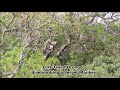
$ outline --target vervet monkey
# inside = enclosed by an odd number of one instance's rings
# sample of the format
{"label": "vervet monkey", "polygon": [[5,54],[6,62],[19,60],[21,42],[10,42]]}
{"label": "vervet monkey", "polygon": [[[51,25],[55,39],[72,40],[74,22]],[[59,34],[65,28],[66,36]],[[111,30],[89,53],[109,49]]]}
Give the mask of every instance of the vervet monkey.
{"label": "vervet monkey", "polygon": [[55,38],[52,42],[50,39],[46,41],[43,48],[44,55],[45,53],[44,59],[47,59],[50,55],[52,51],[53,51],[55,46],[57,42],[57,40]]}

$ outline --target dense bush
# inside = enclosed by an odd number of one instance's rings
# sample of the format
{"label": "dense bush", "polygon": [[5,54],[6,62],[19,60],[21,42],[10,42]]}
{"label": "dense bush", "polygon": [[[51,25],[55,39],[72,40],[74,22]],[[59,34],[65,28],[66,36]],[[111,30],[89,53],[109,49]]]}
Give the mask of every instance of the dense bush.
{"label": "dense bush", "polygon": [[[120,77],[119,68],[120,70],[120,59],[112,57],[104,56],[98,56],[97,58],[96,56],[91,64],[88,64],[84,67],[87,69],[89,69],[95,71],[96,73],[94,76],[94,77],[99,78],[112,78],[110,77],[115,78]],[[87,77],[92,77],[88,75]]]}
{"label": "dense bush", "polygon": [[[35,12],[5,12],[0,14],[0,77],[4,78],[60,78],[64,78],[68,77],[73,78],[85,78],[83,77],[92,78],[105,78],[110,77],[115,78],[115,77],[119,78],[120,76],[120,26],[119,17],[119,13],[107,12],[62,12],[43,12],[39,13]],[[51,54],[48,52],[52,49],[46,48],[49,49],[45,52],[43,51],[46,40],[50,40],[52,43],[56,38],[57,42],[52,50]],[[55,66],[65,66],[69,66],[82,67],[78,69],[72,68],[62,69],[58,68],[54,69],[52,68],[46,69],[42,66],[50,67]],[[42,74],[38,71],[44,72],[49,71],[57,72],[57,74],[50,74],[48,75]],[[69,74],[61,74],[60,72],[68,73],[69,71],[73,72]],[[45,55],[48,55],[47,59],[45,60]],[[98,18],[101,18],[101,21],[98,21]],[[105,16],[109,14],[108,18]],[[78,72],[81,74],[74,74]],[[91,70],[91,75],[90,73]]]}

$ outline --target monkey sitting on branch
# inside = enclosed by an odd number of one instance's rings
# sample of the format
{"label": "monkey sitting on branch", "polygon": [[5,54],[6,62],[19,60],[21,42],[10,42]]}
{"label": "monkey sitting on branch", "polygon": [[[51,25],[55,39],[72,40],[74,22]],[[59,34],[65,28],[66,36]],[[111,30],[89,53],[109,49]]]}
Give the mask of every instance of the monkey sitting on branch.
{"label": "monkey sitting on branch", "polygon": [[49,57],[53,51],[55,46],[57,42],[57,39],[55,39],[52,41],[49,39],[44,43],[43,50],[44,55],[45,53],[44,60],[48,60],[46,59],[49,58]]}

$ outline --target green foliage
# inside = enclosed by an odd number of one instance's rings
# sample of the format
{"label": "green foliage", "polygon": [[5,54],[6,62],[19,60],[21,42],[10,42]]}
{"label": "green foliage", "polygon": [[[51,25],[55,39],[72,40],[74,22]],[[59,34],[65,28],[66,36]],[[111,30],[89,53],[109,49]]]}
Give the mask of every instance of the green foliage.
{"label": "green foliage", "polygon": [[[76,76],[72,75],[71,76],[71,77],[78,78],[83,78],[81,77],[88,78],[116,78],[120,77],[120,72],[119,74],[120,66],[120,59],[112,57],[102,56],[97,56],[99,57],[95,57],[92,63],[89,63],[82,66],[83,69],[80,71],[84,70],[82,71],[88,71],[95,72],[95,74],[86,74],[74,75]],[[75,63],[71,61],[68,61],[70,62],[66,64],[71,65],[72,65]],[[78,61],[78,60],[73,59],[73,60]],[[71,62],[73,63],[70,63]]]}
{"label": "green foliage", "polygon": [[8,47],[9,48],[13,48],[14,46],[19,47],[20,47],[21,43],[20,45],[21,41],[18,37],[17,39],[17,36],[9,34],[8,35],[7,34],[5,38],[6,44]]}
{"label": "green foliage", "polygon": [[1,57],[1,61],[0,62],[2,63],[0,63],[2,67],[2,71],[5,72],[12,72],[17,65],[19,57],[21,50],[21,48],[16,47],[15,46],[12,50],[6,53],[4,53],[6,54]]}
{"label": "green foliage", "polygon": [[[24,55],[28,54],[27,55],[27,57],[22,61],[24,61],[22,67],[18,73],[15,77],[16,78],[56,78],[64,78],[68,77],[73,78],[83,78],[85,77],[90,78],[88,77],[95,78],[107,78],[105,77],[119,78],[120,76],[120,23],[115,21],[111,22],[110,21],[106,19],[104,23],[108,22],[109,24],[106,31],[106,27],[105,24],[99,22],[95,22],[89,23],[90,19],[95,15],[97,15],[104,18],[101,14],[103,13],[86,13],[66,12],[62,13],[56,12],[58,13],[52,12],[42,12],[38,13],[34,12],[14,12],[15,17],[13,21],[12,22],[13,14],[13,13],[6,12],[2,12],[0,18],[0,68],[0,72],[7,73],[13,72],[18,66],[18,62],[20,58],[20,53],[21,53],[25,43],[30,44],[26,49],[25,47]],[[94,74],[87,74],[73,75],[75,74],[67,75],[61,75],[60,73],[48,75],[42,74],[39,73],[41,72],[45,72],[51,70],[51,68],[47,69],[44,69],[43,66],[47,66],[50,67],[54,65],[56,65],[54,66],[60,65],[82,66],[82,69],[79,70],[82,71],[93,71],[96,73]],[[48,39],[52,39],[52,41],[55,37],[57,39],[57,43],[55,46],[55,48],[50,56],[47,60],[46,62],[44,59],[44,53],[41,52],[44,41]],[[66,48],[63,52],[59,58],[59,59],[54,57],[55,54],[60,50],[63,45],[67,43],[68,39],[68,35],[69,36],[71,37],[71,41],[69,47]],[[78,70],[73,69],[66,69],[66,70],[74,72]],[[29,47],[34,46],[31,51],[27,54],[27,51],[31,48]],[[58,69],[52,70],[54,71],[62,71],[64,70]],[[51,31],[48,31],[49,27],[52,27]],[[10,23],[10,27],[4,28],[9,25]],[[27,15],[29,17],[26,19]],[[92,37],[96,39],[93,40]],[[37,72],[35,73],[33,75],[33,72]],[[6,32],[3,31],[6,30]]]}
{"label": "green foliage", "polygon": [[41,74],[33,74],[33,71],[39,71],[37,72],[44,71],[43,68],[43,66],[46,66],[59,65],[60,63],[58,59],[53,57],[48,58],[47,61],[44,61],[44,54],[39,51],[34,52],[36,53],[31,54],[29,58],[28,57],[28,61],[27,59],[25,63],[24,61],[23,67],[19,73],[19,74],[15,76],[18,78],[37,78],[50,77],[54,77],[54,75],[46,76],[45,74],[45,76]]}
{"label": "green foliage", "polygon": [[[93,69],[96,73],[94,77],[101,78],[106,78],[110,77],[115,78],[113,77],[118,77],[118,72],[117,71],[118,71],[120,67],[120,63],[119,59],[112,57],[102,56],[98,56],[100,57],[95,57],[92,63],[91,64],[87,64],[86,67],[87,70],[87,67],[90,67],[92,71]],[[116,71],[117,72],[117,76],[116,73]]]}
{"label": "green foliage", "polygon": [[1,15],[0,20],[7,25],[8,25],[8,24],[11,20],[13,16],[11,13],[3,13],[5,14]]}
{"label": "green foliage", "polygon": [[79,62],[78,61],[77,55],[74,55],[74,53],[70,53],[70,58],[67,63],[67,65],[75,65]]}
{"label": "green foliage", "polygon": [[65,37],[62,35],[58,35],[57,38],[57,43],[56,48],[60,48],[65,42]]}
{"label": "green foliage", "polygon": [[[32,73],[34,70],[41,71],[39,70],[45,71],[41,69],[43,68],[41,67],[46,66],[59,65],[60,63],[58,59],[53,57],[48,58],[48,60],[46,61],[44,61],[44,54],[39,51],[34,52],[36,53],[31,53],[29,57],[27,58],[26,62],[24,62],[23,66],[22,64],[22,69],[20,71],[16,76],[16,78],[29,78],[27,77],[31,78],[36,77],[36,78],[40,77],[44,77],[44,75],[38,75],[40,74],[36,75],[32,74]],[[15,47],[15,48],[8,52],[4,55],[4,58],[1,58],[0,61],[0,65],[2,66],[1,68],[3,72],[9,72],[7,73],[14,71],[15,68],[17,67],[20,53],[21,53],[21,48],[19,48]],[[51,74],[50,77],[54,77],[54,75],[52,76]]]}

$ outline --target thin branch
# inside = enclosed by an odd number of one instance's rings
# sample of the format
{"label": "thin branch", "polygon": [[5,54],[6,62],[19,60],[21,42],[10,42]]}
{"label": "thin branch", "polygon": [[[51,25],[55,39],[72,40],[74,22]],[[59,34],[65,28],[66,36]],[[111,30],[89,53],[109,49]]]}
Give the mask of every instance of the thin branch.
{"label": "thin branch", "polygon": [[31,22],[35,15],[35,12],[30,20],[29,21],[27,17],[28,23],[28,27],[31,31],[32,30],[30,26],[30,22]]}
{"label": "thin branch", "polygon": [[0,45],[0,48],[4,43],[4,37],[6,29],[6,27],[3,31],[2,37],[2,41]]}
{"label": "thin branch", "polygon": [[20,57],[22,56],[21,55],[23,56],[23,52],[25,51],[22,51],[22,52],[20,56],[19,65],[18,65],[16,69],[15,67],[15,70],[13,72],[8,78],[12,78],[16,75],[18,75],[16,74],[20,71],[23,64],[24,60],[32,49],[31,47],[24,57]]}
{"label": "thin branch", "polygon": [[24,56],[24,52],[27,46],[28,47],[30,45],[31,45],[32,42],[40,38],[40,36],[32,40],[31,41],[30,43],[26,45],[25,44],[25,48],[24,46],[23,49],[20,55],[20,59],[18,60],[19,64],[18,65],[13,72],[14,73],[10,73],[12,74],[7,78],[12,78],[19,73],[22,67],[24,60],[28,55],[31,51],[32,49],[33,51],[33,47],[37,45],[32,46]]}
{"label": "thin branch", "polygon": [[4,26],[6,28],[7,28],[6,24],[1,20],[0,21]]}
{"label": "thin branch", "polygon": [[69,45],[69,43],[64,45],[63,45],[59,51],[54,57],[55,57],[59,58]]}
{"label": "thin branch", "polygon": [[20,29],[6,29],[5,32],[9,32],[18,30]]}
{"label": "thin branch", "polygon": [[15,18],[15,14],[13,13],[12,12],[13,16],[13,17],[10,22],[7,26],[7,29],[9,27]]}
{"label": "thin branch", "polygon": [[68,40],[66,44],[65,43],[57,53],[57,54],[53,56],[59,58],[66,49],[67,48],[68,48],[71,43],[71,39],[70,34],[68,35],[67,33],[66,37],[67,35],[67,40]]}
{"label": "thin branch", "polygon": [[[13,13],[13,17],[7,27],[6,24],[0,20],[0,21],[5,26],[5,29],[3,30],[3,34],[2,34],[2,42],[1,42],[0,47],[3,45],[4,41],[5,32],[9,31],[7,29],[8,29],[8,28],[13,21],[15,17],[15,14]],[[6,31],[7,30],[7,31]]]}

